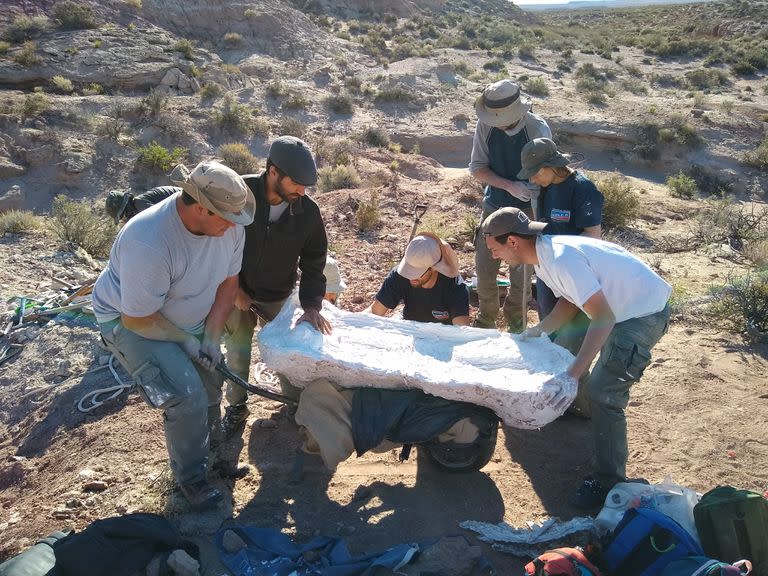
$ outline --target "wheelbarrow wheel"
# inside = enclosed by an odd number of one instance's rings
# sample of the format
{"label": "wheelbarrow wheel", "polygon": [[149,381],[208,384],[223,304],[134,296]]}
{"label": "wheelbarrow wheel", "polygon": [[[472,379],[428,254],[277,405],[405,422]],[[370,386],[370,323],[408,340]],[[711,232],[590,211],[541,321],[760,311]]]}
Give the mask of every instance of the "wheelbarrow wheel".
{"label": "wheelbarrow wheel", "polygon": [[432,462],[439,467],[449,472],[456,473],[473,472],[482,469],[490,460],[494,453],[497,441],[498,429],[498,422],[492,426],[487,434],[481,434],[476,441],[470,444],[458,444],[451,442],[442,443],[435,440],[419,445],[419,449],[425,451]]}

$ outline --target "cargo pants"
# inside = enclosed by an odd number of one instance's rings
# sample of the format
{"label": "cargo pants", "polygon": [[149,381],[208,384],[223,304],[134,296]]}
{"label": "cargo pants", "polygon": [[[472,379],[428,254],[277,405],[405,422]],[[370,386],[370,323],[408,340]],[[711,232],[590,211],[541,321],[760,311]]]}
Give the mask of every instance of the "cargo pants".
{"label": "cargo pants", "polygon": [[[254,302],[254,309],[258,310],[258,314],[251,310],[245,311],[233,308],[227,319],[225,327],[225,334],[226,358],[228,367],[243,379],[249,380],[254,332],[257,324],[261,328],[274,319],[280,311],[286,299],[273,302]],[[248,391],[228,381],[226,392],[226,399],[230,406],[244,405],[247,401]],[[281,389],[284,395],[298,400],[300,391],[289,382],[285,377],[279,375]]]}
{"label": "cargo pants", "polygon": [[662,311],[644,317],[630,319],[615,325],[602,348],[599,357],[589,378],[589,397],[591,410],[596,462],[595,477],[607,488],[626,479],[626,465],[628,457],[627,428],[625,409],[629,400],[629,393],[633,384],[638,381],[651,361],[651,350],[666,332],[668,328],[670,309],[668,304]]}
{"label": "cargo pants", "polygon": [[[484,235],[478,230],[475,240],[475,260],[479,308],[477,316],[473,325],[482,328],[495,328],[500,305],[497,278],[502,260],[494,259],[490,251],[487,247]],[[524,289],[526,306],[531,294],[531,273],[532,267],[527,267],[529,273],[524,276],[524,265],[509,265],[509,276],[510,286],[503,305],[503,313],[508,329],[513,332],[519,332],[526,328],[527,322],[527,317],[523,317],[523,293]],[[484,203],[481,222],[496,210]],[[528,217],[533,215],[527,210]]]}
{"label": "cargo pants", "polygon": [[209,443],[208,412],[210,407],[218,411],[221,398],[222,379],[219,374],[194,364],[178,343],[147,339],[124,327],[120,319],[100,324],[101,334],[108,348],[133,378],[143,399],[153,408],[162,410],[166,444],[171,468],[178,484],[187,484],[205,479],[208,467]]}

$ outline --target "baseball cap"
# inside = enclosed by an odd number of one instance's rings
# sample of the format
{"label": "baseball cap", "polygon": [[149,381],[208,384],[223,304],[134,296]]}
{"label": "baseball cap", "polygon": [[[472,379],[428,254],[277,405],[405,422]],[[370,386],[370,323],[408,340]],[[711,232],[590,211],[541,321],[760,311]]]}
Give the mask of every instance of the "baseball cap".
{"label": "baseball cap", "polygon": [[506,207],[498,210],[489,215],[483,222],[481,227],[482,233],[486,236],[498,236],[510,233],[525,235],[536,235],[541,233],[548,224],[544,222],[531,221],[525,213],[518,208],[510,207]]}
{"label": "baseball cap", "polygon": [[458,276],[458,258],[448,243],[431,233],[419,233],[408,245],[402,259],[397,268],[397,273],[409,280],[419,279],[430,267],[450,278]]}
{"label": "baseball cap", "polygon": [[569,162],[569,158],[565,155],[558,152],[556,145],[550,138],[537,138],[528,142],[523,148],[521,152],[521,162],[522,168],[517,175],[518,179],[527,180],[539,171],[542,167],[563,167],[567,166]]}
{"label": "baseball cap", "polygon": [[269,158],[271,162],[298,184],[305,186],[314,186],[317,181],[317,171],[315,161],[307,144],[302,140],[293,136],[281,136],[272,143],[269,152]]}

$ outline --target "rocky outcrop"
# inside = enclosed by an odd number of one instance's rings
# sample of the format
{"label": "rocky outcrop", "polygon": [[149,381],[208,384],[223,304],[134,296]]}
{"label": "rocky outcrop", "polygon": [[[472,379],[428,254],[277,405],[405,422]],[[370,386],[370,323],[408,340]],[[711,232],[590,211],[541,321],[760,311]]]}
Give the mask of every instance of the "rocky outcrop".
{"label": "rocky outcrop", "polygon": [[173,37],[166,32],[153,27],[131,30],[111,26],[100,30],[87,30],[55,33],[40,37],[37,41],[37,52],[41,59],[41,64],[32,66],[23,66],[10,59],[0,60],[0,84],[25,88],[47,84],[54,75],[62,75],[77,84],[87,85],[96,83],[107,89],[125,91],[145,90],[158,86],[170,69],[177,68],[189,69],[191,63],[183,59],[181,55],[172,51]]}
{"label": "rocky outcrop", "polygon": [[14,185],[6,192],[0,196],[0,213],[12,210],[22,210],[24,207],[25,196],[19,185]]}

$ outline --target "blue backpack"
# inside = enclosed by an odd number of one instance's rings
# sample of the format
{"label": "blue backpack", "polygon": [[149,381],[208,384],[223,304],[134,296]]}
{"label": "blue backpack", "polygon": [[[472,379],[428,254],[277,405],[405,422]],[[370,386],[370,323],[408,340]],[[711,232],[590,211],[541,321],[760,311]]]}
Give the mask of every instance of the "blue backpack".
{"label": "blue backpack", "polygon": [[675,560],[689,556],[704,556],[703,550],[695,539],[673,519],[653,509],[639,508],[628,509],[614,530],[605,551],[604,560],[610,574],[625,576],[658,576],[666,565]]}
{"label": "blue backpack", "polygon": [[731,564],[708,558],[699,556],[690,556],[672,561],[665,567],[659,576],[745,576],[751,573],[752,566],[750,562],[746,560],[742,560],[735,563]]}

